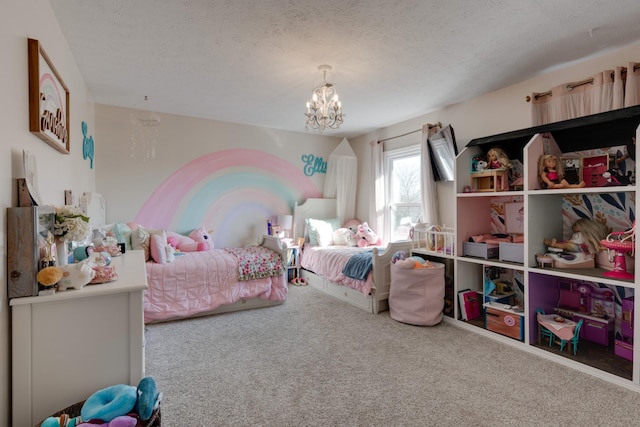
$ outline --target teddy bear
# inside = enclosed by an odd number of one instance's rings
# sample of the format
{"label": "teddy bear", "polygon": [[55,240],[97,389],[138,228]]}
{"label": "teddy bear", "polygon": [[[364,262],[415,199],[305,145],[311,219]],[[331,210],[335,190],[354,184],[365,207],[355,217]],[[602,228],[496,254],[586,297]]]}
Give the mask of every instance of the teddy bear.
{"label": "teddy bear", "polygon": [[358,240],[358,247],[377,246],[382,245],[382,239],[378,237],[368,225],[367,222],[364,222],[358,226],[358,234],[357,232]]}
{"label": "teddy bear", "polygon": [[182,252],[187,252],[206,251],[214,248],[214,244],[210,235],[204,227],[199,227],[191,232],[188,236],[186,236],[173,232],[167,232],[167,241],[169,245]]}

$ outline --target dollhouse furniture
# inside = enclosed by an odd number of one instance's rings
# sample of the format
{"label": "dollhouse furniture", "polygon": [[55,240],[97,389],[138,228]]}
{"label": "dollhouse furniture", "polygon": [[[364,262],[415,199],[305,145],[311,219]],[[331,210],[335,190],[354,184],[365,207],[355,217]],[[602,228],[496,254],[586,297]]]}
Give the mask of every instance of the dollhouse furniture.
{"label": "dollhouse furniture", "polygon": [[567,350],[569,353],[572,345],[573,347],[573,355],[576,355],[577,351],[577,346],[578,344],[581,327],[585,319],[580,319],[575,327],[574,334],[569,340],[561,339],[560,344],[560,351],[563,351],[565,345],[567,345]]}
{"label": "dollhouse furniture", "polygon": [[553,340],[554,334],[546,327],[542,325],[540,321],[542,315],[546,315],[545,311],[541,308],[536,308],[536,312],[538,324],[538,343],[542,345],[543,339],[548,341],[550,347]]}
{"label": "dollhouse furniture", "polygon": [[620,339],[615,339],[615,354],[630,361],[633,361],[633,342],[634,320],[634,301],[633,297],[627,297],[622,300],[622,310],[620,334],[621,335]]}
{"label": "dollhouse furniture", "polygon": [[508,191],[508,171],[504,169],[488,169],[471,173],[471,187],[475,189],[475,191],[482,192]]}
{"label": "dollhouse furniture", "polygon": [[485,324],[487,329],[520,341],[524,341],[524,322],[523,315],[510,308],[510,305],[501,304],[501,303],[488,302],[484,304],[486,317],[485,318]]}
{"label": "dollhouse furniture", "polygon": [[[551,335],[549,338],[549,346],[551,346],[555,337],[561,340],[567,341],[573,338],[577,327],[577,323],[571,320],[555,314],[538,314],[537,318],[540,329],[541,328],[547,329]],[[561,344],[561,352],[563,348]]]}
{"label": "dollhouse furniture", "polygon": [[614,251],[614,267],[612,271],[605,272],[603,275],[609,277],[627,279],[634,279],[634,274],[628,272],[626,264],[626,254],[629,253],[633,256],[635,251],[635,220],[632,227],[630,230],[623,232],[614,232],[609,234],[606,239],[601,240],[601,245],[610,251]]}
{"label": "dollhouse furniture", "polygon": [[14,298],[10,300],[12,323],[12,405],[14,426],[32,426],[63,407],[85,399],[97,390],[118,383],[136,385],[144,376],[143,293],[147,287],[143,251],[133,250],[111,260],[118,274],[118,280],[107,284],[90,285],[78,290],[68,290],[51,295]]}
{"label": "dollhouse furniture", "polygon": [[578,282],[559,280],[558,285],[560,294],[558,305],[555,309],[556,314],[571,319],[576,322],[580,320],[584,320],[583,326],[580,332],[580,337],[584,339],[606,347],[609,345],[613,333],[615,316],[613,291],[608,288],[600,288],[589,282]]}
{"label": "dollhouse furniture", "polygon": [[608,165],[609,159],[608,153],[600,155],[582,158],[582,179],[585,183],[586,187],[602,187],[606,185],[607,181],[603,174],[608,171],[609,167]]}

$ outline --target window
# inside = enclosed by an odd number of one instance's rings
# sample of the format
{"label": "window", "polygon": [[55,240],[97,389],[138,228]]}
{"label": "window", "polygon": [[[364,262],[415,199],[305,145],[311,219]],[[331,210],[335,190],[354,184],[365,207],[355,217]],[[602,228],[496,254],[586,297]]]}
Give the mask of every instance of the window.
{"label": "window", "polygon": [[386,216],[386,226],[390,231],[390,241],[408,239],[410,228],[422,218],[421,194],[420,145],[385,152],[385,175],[387,179],[386,186],[386,198],[389,215]]}

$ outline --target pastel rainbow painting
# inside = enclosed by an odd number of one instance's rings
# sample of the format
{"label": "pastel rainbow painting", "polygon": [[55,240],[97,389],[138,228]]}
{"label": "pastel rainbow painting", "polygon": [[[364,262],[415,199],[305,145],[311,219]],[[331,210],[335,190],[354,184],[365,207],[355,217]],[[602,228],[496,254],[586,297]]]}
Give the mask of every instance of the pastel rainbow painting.
{"label": "pastel rainbow painting", "polygon": [[284,159],[263,151],[250,149],[228,149],[205,155],[187,163],[170,176],[156,188],[135,217],[135,222],[151,228],[159,228],[184,233],[200,226],[213,230],[213,240],[217,247],[235,246],[239,244],[255,243],[256,237],[266,232],[266,220],[281,214],[291,214],[295,202],[323,196],[310,178],[305,176],[301,168]]}

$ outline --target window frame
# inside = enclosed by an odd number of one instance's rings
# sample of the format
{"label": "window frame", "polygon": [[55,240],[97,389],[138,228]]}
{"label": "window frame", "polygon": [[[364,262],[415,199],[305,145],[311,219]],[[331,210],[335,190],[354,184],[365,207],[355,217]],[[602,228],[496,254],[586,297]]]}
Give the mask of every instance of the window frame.
{"label": "window frame", "polygon": [[395,227],[393,226],[396,209],[402,207],[416,207],[420,210],[419,218],[424,218],[424,212],[422,212],[422,195],[420,177],[418,182],[419,190],[419,199],[416,203],[400,202],[393,202],[392,195],[393,188],[392,181],[394,176],[393,171],[393,165],[395,161],[413,157],[418,157],[419,163],[421,159],[421,149],[420,144],[412,144],[412,145],[401,147],[386,151],[383,154],[385,177],[385,208],[386,214],[384,217],[384,225],[385,229],[390,230],[388,234],[390,241],[394,241]]}

